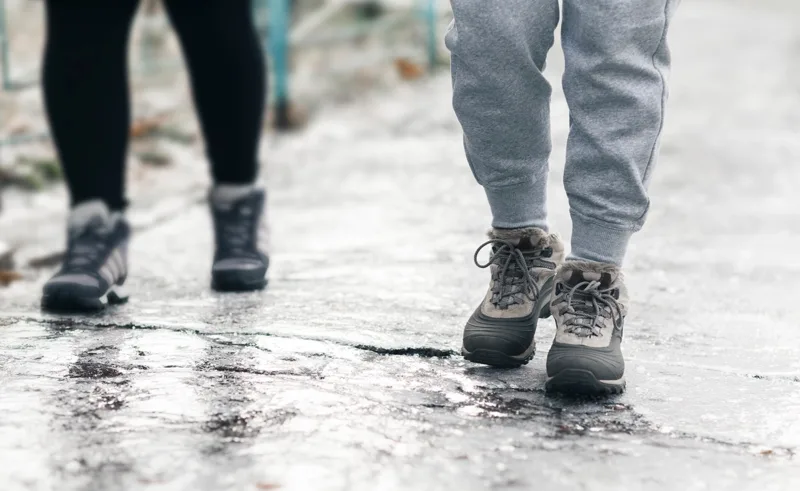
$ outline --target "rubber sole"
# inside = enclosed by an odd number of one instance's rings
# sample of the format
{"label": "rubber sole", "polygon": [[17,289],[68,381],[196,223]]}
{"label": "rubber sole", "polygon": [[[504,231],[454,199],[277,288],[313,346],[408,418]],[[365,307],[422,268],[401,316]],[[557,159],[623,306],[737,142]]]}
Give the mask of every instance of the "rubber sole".
{"label": "rubber sole", "polygon": [[267,286],[268,281],[265,277],[257,281],[247,282],[226,280],[212,279],[211,288],[218,292],[243,292],[263,290]]}
{"label": "rubber sole", "polygon": [[117,305],[126,303],[129,297],[123,291],[120,285],[114,285],[103,295],[99,297],[83,297],[72,294],[67,290],[43,295],[41,303],[41,309],[48,312],[63,313],[88,313],[101,311],[109,305]]}
{"label": "rubber sole", "polygon": [[535,342],[529,351],[517,356],[511,356],[499,351],[479,349],[469,352],[462,348],[462,354],[466,360],[475,363],[487,365],[498,368],[516,368],[528,364],[535,354]]}
{"label": "rubber sole", "polygon": [[555,392],[567,395],[582,395],[591,396],[620,394],[625,391],[626,384],[624,379],[612,382],[598,380],[592,372],[588,370],[578,369],[564,369],[554,376],[549,378],[545,385],[545,390],[549,392]]}

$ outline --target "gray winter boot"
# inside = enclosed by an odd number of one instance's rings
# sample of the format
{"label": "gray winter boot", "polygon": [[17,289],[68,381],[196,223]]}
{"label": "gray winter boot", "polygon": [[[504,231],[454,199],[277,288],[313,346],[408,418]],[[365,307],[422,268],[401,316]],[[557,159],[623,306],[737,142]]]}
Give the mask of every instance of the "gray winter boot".
{"label": "gray winter boot", "polygon": [[267,283],[266,275],[269,265],[269,257],[261,249],[262,216],[264,212],[266,196],[264,189],[241,186],[220,185],[211,190],[209,202],[211,206],[216,246],[211,274],[213,290],[224,292],[239,292],[263,289]]}
{"label": "gray winter boot", "polygon": [[547,359],[547,390],[572,394],[604,394],[621,393],[625,388],[623,356],[621,350],[624,320],[627,313],[628,294],[624,284],[621,271],[615,265],[575,261],[569,261],[559,268],[555,280],[555,288],[550,307],[557,329],[555,339]]}
{"label": "gray winter boot", "polygon": [[[483,301],[468,321],[464,333],[462,353],[467,360],[498,367],[512,368],[525,364],[533,357],[535,350],[534,336],[539,318],[549,316],[549,304],[556,267],[564,261],[564,247],[557,234],[550,234],[538,228],[525,228],[506,230],[495,229],[489,232],[490,240],[479,247],[475,254],[475,264],[482,268],[491,267],[491,279],[489,289]],[[492,246],[490,260],[485,264],[479,263],[477,257],[481,250],[488,245]]]}

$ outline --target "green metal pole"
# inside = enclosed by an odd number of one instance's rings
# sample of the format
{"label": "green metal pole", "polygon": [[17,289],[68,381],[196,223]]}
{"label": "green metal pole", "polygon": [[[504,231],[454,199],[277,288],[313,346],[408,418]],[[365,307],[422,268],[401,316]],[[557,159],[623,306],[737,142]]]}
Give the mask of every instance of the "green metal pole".
{"label": "green metal pole", "polygon": [[436,0],[424,0],[426,3],[425,14],[427,29],[427,43],[428,59],[431,70],[433,70],[438,65],[438,55],[437,24]]}
{"label": "green metal pole", "polygon": [[2,82],[4,90],[13,90],[13,85],[10,73],[9,46],[5,2],[4,0],[0,0],[0,55],[2,58]]}

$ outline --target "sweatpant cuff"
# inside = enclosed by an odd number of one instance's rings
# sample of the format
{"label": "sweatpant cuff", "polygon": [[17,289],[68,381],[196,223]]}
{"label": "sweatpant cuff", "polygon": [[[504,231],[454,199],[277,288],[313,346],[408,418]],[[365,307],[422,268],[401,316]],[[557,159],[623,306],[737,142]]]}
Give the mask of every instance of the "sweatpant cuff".
{"label": "sweatpant cuff", "polygon": [[526,183],[498,188],[484,187],[493,216],[492,226],[496,228],[512,228],[535,227],[547,231],[546,188],[541,183],[535,182]]}
{"label": "sweatpant cuff", "polygon": [[594,220],[588,219],[571,211],[572,225],[571,252],[567,260],[580,260],[613,264],[621,267],[623,262],[627,247],[634,230],[629,230],[614,228]]}

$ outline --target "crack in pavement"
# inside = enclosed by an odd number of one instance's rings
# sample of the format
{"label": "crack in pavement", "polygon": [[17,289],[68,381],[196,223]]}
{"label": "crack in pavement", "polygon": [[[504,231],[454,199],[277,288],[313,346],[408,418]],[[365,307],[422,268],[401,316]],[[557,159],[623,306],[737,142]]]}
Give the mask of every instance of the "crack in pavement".
{"label": "crack in pavement", "polygon": [[442,349],[427,347],[414,347],[392,348],[385,348],[368,345],[360,344],[351,346],[357,349],[371,352],[382,355],[399,356],[418,356],[424,358],[449,358],[457,354],[454,350]]}
{"label": "crack in pavement", "polygon": [[182,328],[151,324],[142,324],[134,322],[121,323],[107,322],[94,322],[89,319],[75,319],[71,318],[53,319],[43,319],[31,317],[11,317],[5,319],[13,319],[8,325],[24,322],[28,322],[40,325],[46,325],[65,330],[78,330],[85,328],[145,330],[165,330],[173,332],[196,335],[216,344],[236,346],[248,346],[264,351],[271,351],[254,343],[235,343],[225,340],[214,339],[218,336],[260,336],[318,342],[342,346],[386,356],[415,356],[423,358],[435,358],[446,359],[458,355],[455,350],[421,346],[417,347],[411,347],[389,348],[364,344],[353,344],[342,341],[317,337],[280,335],[267,332],[204,332],[200,329],[190,328]]}
{"label": "crack in pavement", "polygon": [[215,365],[209,363],[197,365],[197,370],[205,372],[210,371],[240,373],[244,373],[257,375],[272,376],[286,375],[291,376],[303,376],[311,378],[320,379],[325,378],[320,374],[308,369],[302,368],[298,370],[265,370],[238,366],[224,365]]}

